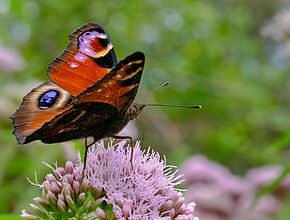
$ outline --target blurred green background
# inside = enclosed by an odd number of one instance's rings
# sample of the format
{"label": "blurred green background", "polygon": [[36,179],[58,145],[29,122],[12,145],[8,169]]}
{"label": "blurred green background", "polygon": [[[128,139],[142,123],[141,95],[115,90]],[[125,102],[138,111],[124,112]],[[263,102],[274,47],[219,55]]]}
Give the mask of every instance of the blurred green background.
{"label": "blurred green background", "polygon": [[168,1],[164,0],[128,1],[106,0],[90,1],[77,1],[0,0],[0,142],[1,146],[0,161],[0,213],[19,213],[21,209],[25,208],[39,192],[25,178],[33,179],[35,170],[41,182],[48,169],[40,163],[44,161],[50,163],[57,161],[61,166],[65,160],[74,158],[73,146],[82,147],[79,141],[62,144],[45,145],[40,142],[36,142],[23,146],[18,145],[12,133],[12,124],[8,117],[16,110],[25,94],[37,85],[48,80],[45,73],[49,62],[62,52],[68,43],[68,34],[85,23],[92,21],[103,25],[107,30],[114,45],[119,60],[136,51],[143,51],[146,56],[145,70],[137,99],[169,79],[171,85],[140,102],[149,103],[186,104],[198,104],[204,107],[199,110],[177,109],[150,107],[145,108],[135,123],[144,148],[149,146],[167,156],[168,163],[179,165],[187,158],[196,153],[201,153],[226,166],[235,174],[243,175],[249,168],[269,164],[281,164],[285,166],[289,163],[290,119],[289,109],[290,105],[289,91],[290,87],[289,62],[290,50],[286,51],[287,37],[287,22],[275,24],[273,17],[288,6],[289,2],[282,0],[273,1],[267,0],[256,1],[248,0],[208,0],[202,1],[192,0]]}

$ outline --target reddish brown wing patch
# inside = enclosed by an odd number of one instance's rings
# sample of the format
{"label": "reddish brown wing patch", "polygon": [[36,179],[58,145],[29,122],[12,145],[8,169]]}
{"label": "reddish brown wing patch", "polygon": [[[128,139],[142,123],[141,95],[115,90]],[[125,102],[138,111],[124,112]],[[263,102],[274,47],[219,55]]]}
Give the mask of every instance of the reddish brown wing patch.
{"label": "reddish brown wing patch", "polygon": [[48,75],[51,80],[59,86],[68,91],[74,96],[79,94],[109,73],[110,69],[117,64],[117,61],[113,46],[105,30],[99,25],[92,23],[87,23],[75,31],[70,36],[70,41],[68,46],[63,53],[50,64],[48,68]]}
{"label": "reddish brown wing patch", "polygon": [[116,107],[120,113],[124,113],[128,108],[133,101],[137,93],[141,78],[144,66],[145,58],[144,54],[141,52],[137,52],[122,60],[117,66],[113,68],[109,74],[82,93],[76,97],[73,103],[78,104],[88,102],[99,102],[106,103],[112,105]]}
{"label": "reddish brown wing patch", "polygon": [[[24,97],[21,105],[19,108],[11,117],[13,121],[14,129],[14,133],[19,144],[23,144],[26,143],[26,138],[37,130],[41,128],[45,123],[51,120],[56,116],[70,108],[72,106],[68,103],[71,101],[71,97],[69,93],[56,85],[50,82],[41,85],[35,88]],[[57,91],[59,94],[57,99],[51,108],[43,109],[39,109],[39,100],[42,95],[48,91]]]}

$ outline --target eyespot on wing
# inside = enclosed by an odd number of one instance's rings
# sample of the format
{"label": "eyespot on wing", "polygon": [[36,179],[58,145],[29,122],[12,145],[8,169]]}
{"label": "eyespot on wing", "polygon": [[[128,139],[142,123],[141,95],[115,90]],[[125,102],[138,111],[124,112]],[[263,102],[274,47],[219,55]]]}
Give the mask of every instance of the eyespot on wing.
{"label": "eyespot on wing", "polygon": [[[31,135],[34,132],[42,127],[45,123],[51,121],[56,115],[60,114],[72,106],[70,103],[72,99],[72,97],[70,93],[51,82],[47,82],[35,88],[24,97],[22,103],[16,112],[10,117],[13,122],[14,128],[14,134],[19,144],[25,144],[27,136]],[[50,102],[46,102],[47,106],[42,105],[44,102],[40,105],[40,101],[44,101],[44,97],[48,98],[47,94],[53,95],[54,94],[59,94],[56,96],[50,96]],[[56,91],[52,93],[50,93],[51,91]]]}

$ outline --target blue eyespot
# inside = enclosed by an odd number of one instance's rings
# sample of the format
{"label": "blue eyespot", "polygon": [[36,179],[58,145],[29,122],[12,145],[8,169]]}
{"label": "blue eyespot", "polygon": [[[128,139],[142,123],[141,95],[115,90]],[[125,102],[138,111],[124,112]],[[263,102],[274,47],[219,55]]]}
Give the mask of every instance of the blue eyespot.
{"label": "blue eyespot", "polygon": [[59,92],[55,90],[50,90],[46,92],[41,95],[39,99],[38,108],[41,109],[46,109],[52,106],[56,101],[59,96]]}

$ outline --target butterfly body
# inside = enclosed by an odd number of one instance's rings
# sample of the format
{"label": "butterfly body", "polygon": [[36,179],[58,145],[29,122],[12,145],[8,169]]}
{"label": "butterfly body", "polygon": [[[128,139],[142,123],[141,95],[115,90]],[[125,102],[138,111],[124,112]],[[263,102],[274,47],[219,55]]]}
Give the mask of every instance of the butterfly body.
{"label": "butterfly body", "polygon": [[56,143],[80,138],[93,137],[95,141],[105,137],[112,137],[117,133],[131,120],[137,117],[144,106],[135,104],[131,105],[136,95],[143,71],[145,58],[143,52],[136,52],[118,63],[112,45],[106,32],[101,26],[92,23],[88,23],[80,28],[70,35],[70,43],[65,52],[49,65],[48,72],[48,76],[52,81],[43,84],[35,88],[25,96],[20,107],[11,117],[14,127],[14,134],[19,144],[25,144],[36,140],[40,140],[45,143]]}
{"label": "butterfly body", "polygon": [[124,128],[130,120],[132,120],[138,116],[143,107],[142,105],[131,106],[134,108],[140,109],[138,112],[131,114],[131,107],[125,115],[121,115],[114,106],[109,105],[105,103],[89,103],[85,105],[75,106],[66,116],[62,115],[58,116],[54,120],[58,122],[49,123],[29,137],[25,140],[24,144],[31,142],[35,140],[40,140],[45,143],[55,143],[62,142],[74,139],[84,138],[88,137],[92,137],[97,140],[107,137],[112,137]]}

